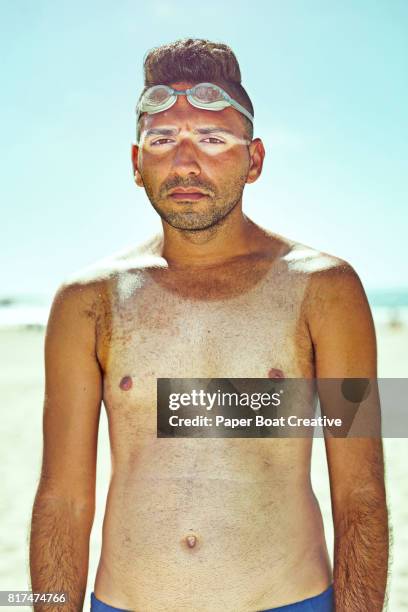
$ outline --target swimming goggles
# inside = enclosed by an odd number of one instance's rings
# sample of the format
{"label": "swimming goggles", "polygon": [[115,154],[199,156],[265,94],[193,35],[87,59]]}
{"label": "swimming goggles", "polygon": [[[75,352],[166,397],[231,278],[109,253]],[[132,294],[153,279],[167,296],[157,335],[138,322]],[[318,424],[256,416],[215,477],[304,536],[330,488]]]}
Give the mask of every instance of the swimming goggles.
{"label": "swimming goggles", "polygon": [[253,123],[254,118],[248,111],[219,86],[211,83],[199,83],[191,88],[184,90],[176,90],[166,85],[161,84],[153,86],[146,90],[142,96],[136,107],[137,121],[142,113],[154,114],[168,109],[174,105],[179,95],[186,95],[187,99],[191,105],[197,108],[214,111],[222,110],[230,105],[245,116]]}

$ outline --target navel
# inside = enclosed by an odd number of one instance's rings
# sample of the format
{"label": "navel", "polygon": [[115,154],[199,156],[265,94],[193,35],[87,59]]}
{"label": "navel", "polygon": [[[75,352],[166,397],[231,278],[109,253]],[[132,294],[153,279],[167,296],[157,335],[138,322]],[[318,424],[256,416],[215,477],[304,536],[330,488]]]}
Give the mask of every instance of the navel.
{"label": "navel", "polygon": [[284,373],[281,369],[275,368],[271,368],[268,372],[268,378],[285,378]]}
{"label": "navel", "polygon": [[196,543],[197,543],[197,539],[195,535],[189,535],[191,536],[187,536],[186,539],[187,545],[191,548],[195,547]]}
{"label": "navel", "polygon": [[119,386],[122,390],[127,391],[131,389],[133,384],[131,376],[124,376],[121,380],[119,384]]}
{"label": "navel", "polygon": [[198,539],[196,535],[193,533],[191,533],[184,538],[184,542],[187,547],[191,549],[195,547],[198,543]]}

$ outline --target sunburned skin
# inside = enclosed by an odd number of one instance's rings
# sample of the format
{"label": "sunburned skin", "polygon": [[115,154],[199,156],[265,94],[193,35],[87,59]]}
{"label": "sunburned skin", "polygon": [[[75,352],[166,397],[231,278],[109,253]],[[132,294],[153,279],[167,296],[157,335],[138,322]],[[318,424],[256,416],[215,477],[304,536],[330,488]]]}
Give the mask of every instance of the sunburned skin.
{"label": "sunburned skin", "polygon": [[[164,611],[247,612],[298,601],[323,591],[332,579],[319,508],[309,484],[311,439],[190,438],[174,439],[157,438],[157,379],[231,378],[239,391],[239,380],[313,377],[313,354],[303,308],[308,289],[307,259],[298,260],[295,246],[267,235],[270,244],[247,256],[239,256],[223,264],[194,268],[170,265],[151,247],[139,256],[132,252],[115,263],[113,274],[108,269],[97,289],[105,297],[99,316],[97,354],[104,376],[104,403],[108,416],[113,468],[106,508],[101,557],[94,587],[96,597],[126,609]],[[157,583],[157,568],[160,563],[160,589]]]}
{"label": "sunburned skin", "polygon": [[205,126],[195,128],[193,132],[185,130],[177,130],[175,127],[168,125],[155,128],[148,129],[142,132],[139,145],[141,150],[156,155],[167,155],[173,148],[178,146],[182,138],[186,138],[202,152],[208,155],[213,156],[226,153],[231,148],[238,145],[246,146],[250,143],[248,140],[240,137],[236,134],[228,132],[216,126]]}

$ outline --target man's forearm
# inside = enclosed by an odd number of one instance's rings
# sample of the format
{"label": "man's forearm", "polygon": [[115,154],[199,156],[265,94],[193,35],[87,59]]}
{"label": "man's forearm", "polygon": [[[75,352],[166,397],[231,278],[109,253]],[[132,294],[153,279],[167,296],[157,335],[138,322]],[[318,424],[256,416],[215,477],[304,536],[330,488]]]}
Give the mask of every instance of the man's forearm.
{"label": "man's forearm", "polygon": [[346,511],[337,520],[335,526],[334,574],[335,608],[336,612],[382,612],[387,584],[389,547],[388,516],[385,498],[368,494],[361,497]]}
{"label": "man's forearm", "polygon": [[[30,562],[31,588],[33,592],[53,592],[66,593],[68,602],[63,607],[64,612],[78,612],[82,611],[87,582],[89,555],[89,539],[94,516],[93,508],[87,504],[81,505],[72,502],[48,495],[37,493],[33,509],[30,542]],[[41,603],[34,606],[35,612],[60,609],[48,604]]]}

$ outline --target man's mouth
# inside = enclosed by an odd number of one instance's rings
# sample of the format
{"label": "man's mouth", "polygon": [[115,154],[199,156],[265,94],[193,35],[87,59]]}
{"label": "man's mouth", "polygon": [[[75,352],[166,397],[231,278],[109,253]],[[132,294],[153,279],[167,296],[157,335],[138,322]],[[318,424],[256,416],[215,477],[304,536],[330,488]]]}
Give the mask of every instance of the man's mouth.
{"label": "man's mouth", "polygon": [[169,193],[170,197],[175,200],[187,200],[185,201],[198,200],[206,197],[208,195],[198,190],[191,189],[185,190],[179,188],[175,188],[174,190]]}

